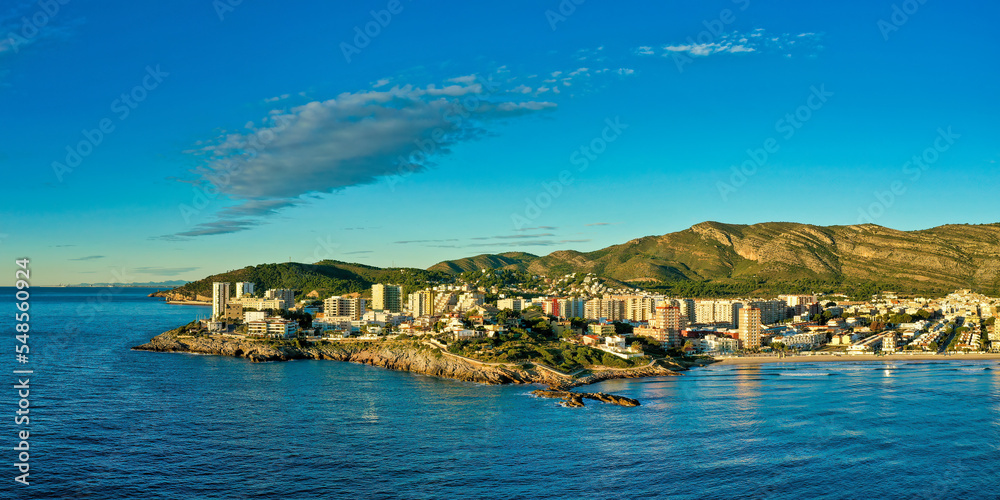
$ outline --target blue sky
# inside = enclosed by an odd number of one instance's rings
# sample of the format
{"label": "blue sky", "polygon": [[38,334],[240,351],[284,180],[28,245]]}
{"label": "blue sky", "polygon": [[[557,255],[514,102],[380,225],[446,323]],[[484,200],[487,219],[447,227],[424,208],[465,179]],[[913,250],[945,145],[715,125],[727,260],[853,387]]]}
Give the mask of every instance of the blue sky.
{"label": "blue sky", "polygon": [[593,250],[642,236],[675,232],[707,219],[741,224],[780,220],[829,225],[868,221],[906,231],[951,223],[997,223],[998,54],[994,4],[939,0],[822,2],[734,0],[687,2],[510,1],[506,2],[241,2],[203,0],[174,2],[8,3],[0,13],[0,164],[5,175],[0,249],[6,258],[31,257],[36,284],[190,279],[258,263],[333,259],[379,265],[427,267],[441,260],[514,250],[543,254],[562,249]]}

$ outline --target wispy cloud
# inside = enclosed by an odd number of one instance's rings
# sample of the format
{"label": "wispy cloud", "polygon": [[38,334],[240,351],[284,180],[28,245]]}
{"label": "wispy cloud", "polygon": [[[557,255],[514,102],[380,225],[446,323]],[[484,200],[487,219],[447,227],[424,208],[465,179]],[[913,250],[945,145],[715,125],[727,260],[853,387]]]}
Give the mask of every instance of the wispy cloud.
{"label": "wispy cloud", "polygon": [[246,220],[220,220],[201,224],[189,231],[180,232],[175,235],[169,235],[164,237],[164,239],[173,240],[201,236],[216,235],[233,233],[241,231],[257,226],[258,222]]}
{"label": "wispy cloud", "polygon": [[74,261],[82,261],[95,260],[105,258],[105,256],[101,255],[90,255],[92,256],[88,256],[82,257],[69,259],[69,260]]}
{"label": "wispy cloud", "polygon": [[643,56],[652,56],[657,55],[668,57],[676,53],[694,57],[705,57],[717,54],[763,53],[778,53],[789,57],[794,53],[805,53],[812,56],[823,47],[820,45],[821,35],[816,33],[782,34],[769,34],[766,30],[758,28],[748,33],[735,32],[721,34],[710,42],[699,43],[690,38],[684,43],[675,43],[664,45],[657,49],[652,46],[641,46],[633,50],[635,54]]}
{"label": "wispy cloud", "polygon": [[[68,18],[59,4],[51,4],[48,8],[55,6],[56,12],[48,12],[42,8],[38,2],[31,2],[21,1],[0,14],[0,57],[17,53],[40,42],[52,40],[65,40],[70,38],[76,28],[86,21],[82,18]],[[36,20],[44,19],[44,24],[38,25]]]}
{"label": "wispy cloud", "polygon": [[448,242],[452,242],[461,241],[458,239],[441,239],[437,240],[419,240],[397,241],[393,244],[404,244],[425,243],[435,243]]}
{"label": "wispy cloud", "polygon": [[[430,84],[420,87],[410,85],[340,94],[334,99],[315,101],[286,110],[276,110],[257,124],[247,123],[247,132],[231,132],[202,143],[188,153],[201,160],[202,165],[193,171],[197,183],[210,183],[238,204],[218,212],[217,221],[200,224],[191,230],[170,235],[167,239],[231,233],[251,228],[255,225],[252,220],[300,203],[306,197],[319,193],[330,193],[353,186],[370,184],[403,168],[411,173],[424,171],[452,151],[456,145],[486,137],[494,121],[544,112],[557,107],[553,102],[534,100],[527,96],[513,98],[489,78],[469,75],[448,79],[444,85]],[[477,99],[475,109],[456,109],[470,98]]]}

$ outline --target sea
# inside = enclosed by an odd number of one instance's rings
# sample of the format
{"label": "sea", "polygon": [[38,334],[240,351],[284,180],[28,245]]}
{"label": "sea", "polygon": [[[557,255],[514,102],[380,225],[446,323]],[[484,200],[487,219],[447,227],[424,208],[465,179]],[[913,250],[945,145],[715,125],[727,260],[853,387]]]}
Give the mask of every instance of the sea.
{"label": "sea", "polygon": [[[25,364],[15,358],[14,289],[0,288],[3,315],[2,406],[0,410],[0,498],[189,499],[227,498],[582,499],[631,498],[712,499],[747,498],[967,499],[1000,497],[1000,368],[995,361],[854,362],[750,366],[714,365],[675,377],[603,382],[587,389],[638,398],[642,407],[626,408],[589,401],[586,408],[572,409],[531,395],[532,386],[487,386],[334,361],[299,361],[254,364],[242,358],[131,351],[157,334],[209,314],[207,307],[172,305],[146,295],[154,290],[131,288],[30,288],[30,350]],[[30,369],[30,426],[15,426],[19,379],[12,371]],[[29,486],[16,482],[20,430],[30,430]]]}

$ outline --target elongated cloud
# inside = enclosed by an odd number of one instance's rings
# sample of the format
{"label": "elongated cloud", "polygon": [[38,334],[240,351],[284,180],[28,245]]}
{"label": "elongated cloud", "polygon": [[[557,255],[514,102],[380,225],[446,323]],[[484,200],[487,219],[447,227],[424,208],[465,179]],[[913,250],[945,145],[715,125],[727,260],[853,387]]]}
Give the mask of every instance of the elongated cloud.
{"label": "elongated cloud", "polygon": [[688,38],[685,42],[663,45],[658,49],[651,46],[640,46],[633,51],[638,55],[643,56],[659,55],[666,57],[679,53],[694,57],[705,57],[717,54],[761,53],[779,53],[786,56],[790,56],[794,53],[806,52],[810,56],[822,48],[819,43],[821,36],[815,33],[787,34],[771,34],[763,29],[756,29],[748,33],[735,32],[725,33],[707,40]]}
{"label": "elongated cloud", "polygon": [[543,112],[557,107],[553,102],[530,100],[512,92],[502,91],[491,80],[469,76],[452,79],[444,86],[395,86],[385,91],[373,90],[340,94],[334,99],[310,102],[287,110],[276,110],[259,123],[247,123],[245,131],[225,134],[188,152],[201,158],[203,165],[194,171],[200,182],[241,203],[218,213],[219,221],[206,223],[173,236],[187,237],[235,232],[253,227],[253,218],[270,215],[283,208],[302,203],[301,196],[313,193],[329,193],[349,187],[377,182],[381,177],[421,172],[449,153],[455,145],[484,137],[492,121]]}

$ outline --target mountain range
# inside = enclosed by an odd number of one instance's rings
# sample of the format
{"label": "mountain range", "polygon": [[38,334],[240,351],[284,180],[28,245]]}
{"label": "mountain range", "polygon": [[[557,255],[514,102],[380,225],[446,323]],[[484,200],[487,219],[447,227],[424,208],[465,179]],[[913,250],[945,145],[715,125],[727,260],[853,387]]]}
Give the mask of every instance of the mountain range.
{"label": "mountain range", "polygon": [[361,292],[375,282],[394,282],[414,287],[444,280],[459,273],[484,269],[501,269],[548,276],[585,272],[641,288],[688,296],[719,296],[773,293],[839,292],[860,296],[887,289],[910,294],[938,294],[965,287],[989,294],[1000,293],[1000,224],[978,225],[947,225],[919,231],[900,231],[876,225],[822,226],[781,222],[744,225],[704,222],[682,231],[659,236],[649,236],[590,252],[558,251],[542,257],[520,252],[481,255],[439,263],[427,269],[388,269],[331,261],[312,264],[270,264],[217,275],[179,287],[176,292],[210,291],[210,281],[261,281],[259,286],[306,289],[313,286],[332,293]]}

